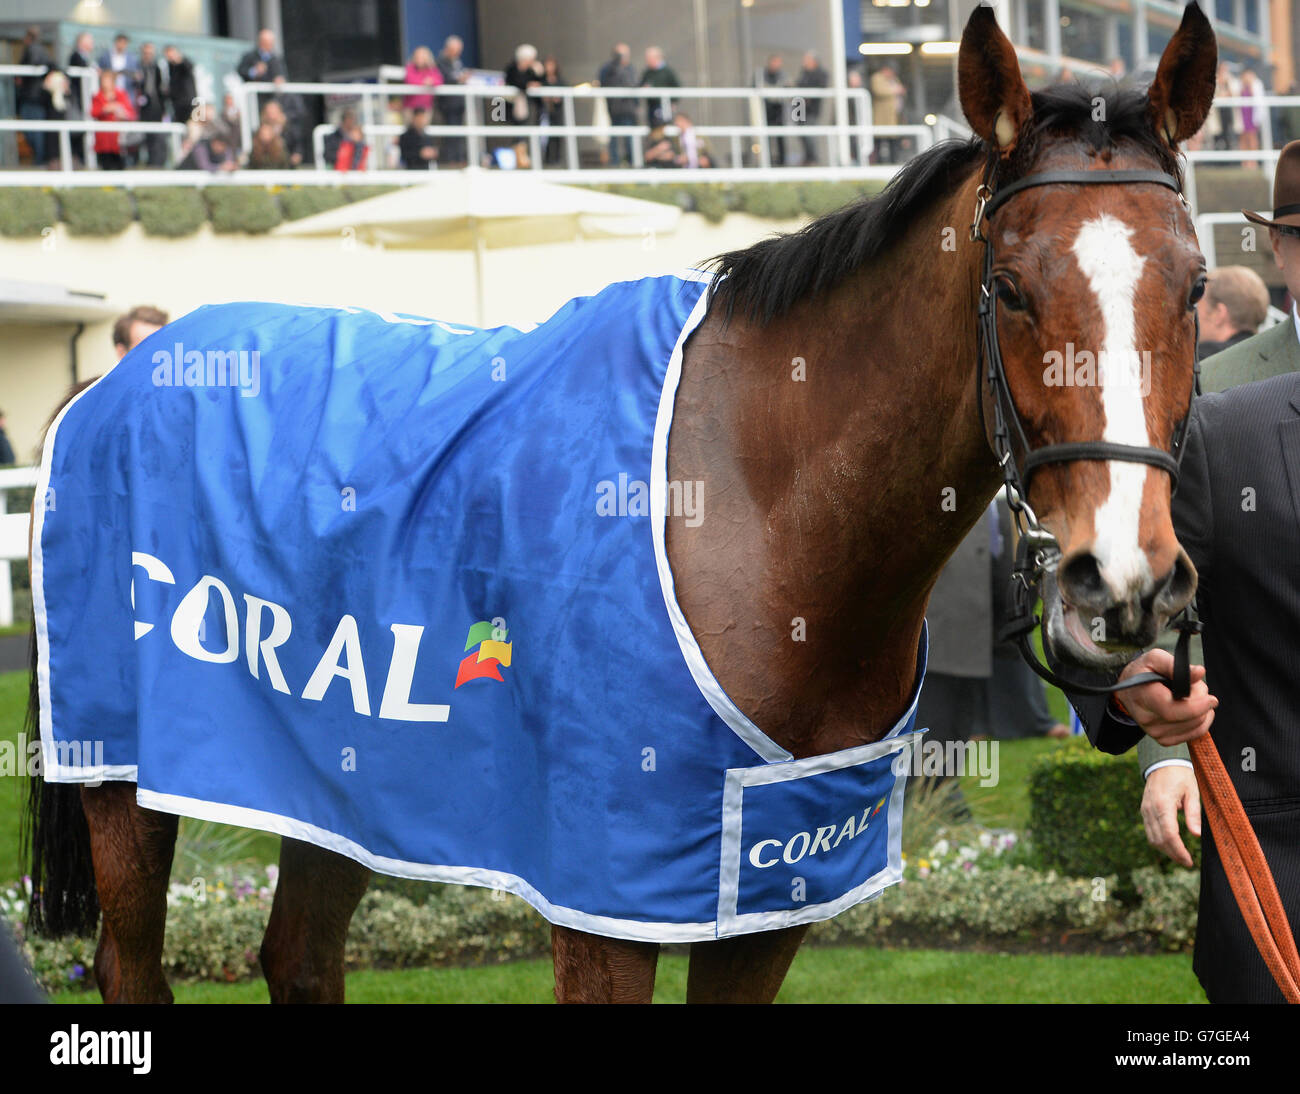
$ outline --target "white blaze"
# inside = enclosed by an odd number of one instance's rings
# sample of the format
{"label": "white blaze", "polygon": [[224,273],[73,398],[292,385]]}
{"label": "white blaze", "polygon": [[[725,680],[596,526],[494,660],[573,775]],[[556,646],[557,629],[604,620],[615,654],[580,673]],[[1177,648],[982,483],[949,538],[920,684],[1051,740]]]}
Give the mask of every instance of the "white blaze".
{"label": "white blaze", "polygon": [[[1097,300],[1103,327],[1098,373],[1104,421],[1103,441],[1143,447],[1151,445],[1146,421],[1141,360],[1136,344],[1135,302],[1137,286],[1146,260],[1131,247],[1132,228],[1112,216],[1104,215],[1084,222],[1071,249]],[[1105,581],[1114,593],[1124,597],[1148,587],[1152,577],[1148,561],[1138,542],[1143,487],[1150,468],[1144,464],[1109,460],[1110,493],[1096,511],[1094,553]]]}

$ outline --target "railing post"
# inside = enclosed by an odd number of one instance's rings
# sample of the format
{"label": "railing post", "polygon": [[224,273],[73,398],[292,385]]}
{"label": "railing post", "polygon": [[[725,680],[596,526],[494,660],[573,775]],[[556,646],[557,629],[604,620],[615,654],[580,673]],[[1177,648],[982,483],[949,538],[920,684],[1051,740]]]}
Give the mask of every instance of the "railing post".
{"label": "railing post", "polygon": [[577,137],[573,130],[576,123],[576,113],[573,92],[563,96],[564,123],[566,128],[566,132],[564,137],[566,148],[566,160],[569,170],[579,170],[579,159]]}
{"label": "railing post", "polygon": [[469,166],[480,166],[482,161],[482,138],[479,132],[479,100],[477,95],[472,92],[468,92],[464,96],[466,108],[465,117],[465,122],[467,145],[467,162]]}
{"label": "railing post", "polygon": [[1217,247],[1214,235],[1215,224],[1209,222],[1208,218],[1196,217],[1195,222],[1198,242],[1206,262],[1207,269],[1214,269],[1217,265]]}
{"label": "railing post", "polygon": [[72,171],[72,147],[69,129],[63,128],[57,134],[59,144],[60,158],[60,166],[62,171]]}
{"label": "railing post", "polygon": [[[1185,158],[1184,181],[1184,193],[1187,199],[1191,216],[1195,218],[1198,213],[1197,188],[1195,166],[1193,159],[1189,156]],[[1206,268],[1214,268],[1212,264]]]}
{"label": "railing post", "polygon": [[242,83],[239,88],[241,101],[240,120],[241,142],[241,154],[251,154],[253,129],[250,112],[256,112],[257,94],[249,90],[249,83]]}
{"label": "railing post", "polygon": [[366,143],[369,150],[368,164],[372,170],[377,154],[372,129],[375,122],[373,97],[363,90],[362,95],[363,130],[366,135]]}

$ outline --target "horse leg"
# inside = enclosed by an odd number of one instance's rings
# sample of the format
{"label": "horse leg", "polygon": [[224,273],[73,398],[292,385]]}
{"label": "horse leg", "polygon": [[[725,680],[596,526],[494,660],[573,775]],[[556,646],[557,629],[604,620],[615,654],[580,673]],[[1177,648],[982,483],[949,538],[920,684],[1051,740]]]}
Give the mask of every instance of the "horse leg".
{"label": "horse leg", "polygon": [[96,980],[105,1003],[171,1003],[174,998],[163,973],[162,958],[168,887],[178,823],[177,816],[145,809],[136,804],[134,783],[110,782],[95,787],[83,786],[81,796],[90,836],[96,884],[103,918],[94,964]]}
{"label": "horse leg", "polygon": [[776,996],[807,930],[807,925],[691,944],[687,992],[687,1003],[771,1003]]}
{"label": "horse leg", "polygon": [[347,931],[354,912],[369,883],[371,871],[350,858],[285,836],[281,841],[280,870],[271,914],[260,950],[260,959],[272,1003],[323,1002],[344,1002],[344,956]]}
{"label": "horse leg", "polygon": [[648,1003],[652,1002],[659,945],[597,936],[559,926],[553,926],[552,939],[556,1000],[560,1003]]}

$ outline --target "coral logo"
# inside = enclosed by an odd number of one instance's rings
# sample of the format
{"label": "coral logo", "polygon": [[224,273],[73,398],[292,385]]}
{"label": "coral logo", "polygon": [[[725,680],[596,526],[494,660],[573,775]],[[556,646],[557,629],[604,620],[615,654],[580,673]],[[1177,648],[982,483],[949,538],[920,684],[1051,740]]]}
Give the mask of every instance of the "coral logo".
{"label": "coral logo", "polygon": [[512,644],[505,641],[508,634],[504,619],[499,617],[489,621],[477,621],[469,630],[465,646],[465,651],[471,651],[459,664],[455,688],[471,680],[487,678],[505,682],[499,671],[500,666],[510,667],[512,657]]}

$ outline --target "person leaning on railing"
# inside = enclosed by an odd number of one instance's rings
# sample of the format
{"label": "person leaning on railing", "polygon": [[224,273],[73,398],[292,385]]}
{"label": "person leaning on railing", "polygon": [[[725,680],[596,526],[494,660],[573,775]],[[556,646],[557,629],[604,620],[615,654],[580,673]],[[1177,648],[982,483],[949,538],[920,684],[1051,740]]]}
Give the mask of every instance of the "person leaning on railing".
{"label": "person leaning on railing", "polygon": [[[118,87],[116,74],[110,68],[100,71],[99,90],[92,100],[91,115],[95,120],[109,122],[135,120],[135,113],[131,104],[129,95]],[[119,132],[100,131],[95,133],[95,152],[99,166],[106,170],[123,170],[125,165]]]}
{"label": "person leaning on railing", "polygon": [[[598,86],[612,88],[632,88],[638,86],[638,79],[631,61],[631,49],[626,43],[619,43],[614,46],[612,58],[600,69],[597,80]],[[611,127],[628,127],[637,125],[637,101],[627,96],[615,96],[607,98],[607,106]],[[609,166],[617,167],[625,163],[628,167],[633,165],[632,136],[615,134],[611,136],[609,152]]]}
{"label": "person leaning on railing", "polygon": [[411,113],[409,125],[399,138],[399,150],[402,169],[429,171],[435,164],[438,157],[438,149],[435,140],[424,132],[430,117],[428,108],[424,106],[416,106]]}
{"label": "person leaning on railing", "polygon": [[[16,78],[18,115],[22,119],[47,121],[48,115],[42,76],[30,75]],[[20,64],[30,66],[48,66],[53,63],[50,55],[40,40],[40,27],[32,26],[26,32]],[[46,149],[47,141],[52,135],[45,132],[34,130],[23,135],[32,152],[34,165],[43,166],[47,163]]]}
{"label": "person leaning on railing", "polygon": [[[452,35],[445,40],[443,48],[437,59],[437,64],[442,77],[442,86],[460,86],[468,81],[468,73],[462,60],[463,42],[458,36]],[[465,125],[466,111],[465,98],[460,95],[436,95],[438,109],[444,124],[458,126]],[[461,137],[447,137],[440,144],[440,162],[445,166],[463,166],[467,160],[466,140]]]}

